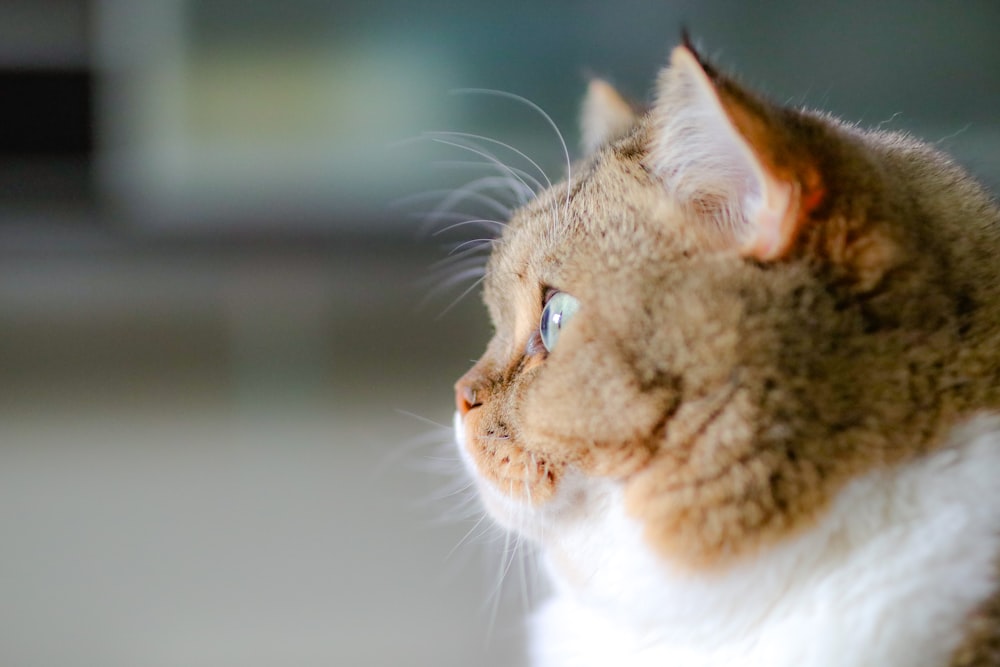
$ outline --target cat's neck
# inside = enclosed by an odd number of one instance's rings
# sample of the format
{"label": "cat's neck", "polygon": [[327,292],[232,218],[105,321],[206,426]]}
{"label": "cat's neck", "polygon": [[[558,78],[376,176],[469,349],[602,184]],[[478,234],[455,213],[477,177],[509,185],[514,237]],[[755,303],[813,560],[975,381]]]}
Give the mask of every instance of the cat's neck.
{"label": "cat's neck", "polygon": [[963,637],[965,619],[972,608],[989,594],[996,570],[995,554],[1000,552],[1000,442],[1000,419],[980,416],[954,432],[943,449],[895,470],[874,472],[847,485],[818,524],[778,546],[716,573],[673,572],[644,545],[640,527],[623,510],[621,489],[613,482],[591,483],[586,502],[591,517],[546,535],[546,550],[558,592],[536,616],[536,664],[615,665],[627,666],[681,664],[686,667],[740,664],[744,666],[944,665]]}

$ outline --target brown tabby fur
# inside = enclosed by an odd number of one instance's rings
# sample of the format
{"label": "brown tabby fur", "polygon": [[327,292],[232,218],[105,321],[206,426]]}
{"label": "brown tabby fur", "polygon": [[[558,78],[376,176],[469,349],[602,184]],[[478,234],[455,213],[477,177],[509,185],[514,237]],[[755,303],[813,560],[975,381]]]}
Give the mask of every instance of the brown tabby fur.
{"label": "brown tabby fur", "polygon": [[969,619],[965,639],[955,652],[949,667],[995,667],[1000,664],[1000,594],[996,594],[988,601]]}
{"label": "brown tabby fur", "polygon": [[[557,185],[517,213],[494,248],[485,285],[485,297],[496,331],[485,354],[457,385],[458,408],[474,419],[469,447],[481,474],[514,497],[544,504],[569,468],[623,481],[629,512],[643,523],[648,544],[673,564],[694,569],[721,568],[811,527],[846,482],[874,469],[902,464],[937,448],[956,425],[983,411],[1000,410],[1000,214],[994,202],[964,172],[930,147],[896,134],[865,131],[813,112],[773,106],[680,48],[660,83],[660,100],[623,135],[589,155],[574,171],[567,205],[565,185]],[[676,201],[668,195],[656,150],[668,96],[684,94],[679,78],[706,76],[726,114],[769,176],[792,187],[792,210],[780,225],[780,245],[770,250],[749,244],[738,233],[710,221],[719,205],[711,193]],[[970,639],[955,657],[955,665],[997,665],[999,601],[994,599],[972,623]],[[577,296],[582,307],[549,355],[537,341],[539,316],[549,287]]]}

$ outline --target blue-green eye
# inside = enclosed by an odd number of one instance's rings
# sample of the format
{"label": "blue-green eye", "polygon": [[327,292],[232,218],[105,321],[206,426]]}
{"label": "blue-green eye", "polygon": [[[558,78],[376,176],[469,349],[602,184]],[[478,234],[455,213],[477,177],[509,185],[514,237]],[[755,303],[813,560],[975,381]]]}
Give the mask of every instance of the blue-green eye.
{"label": "blue-green eye", "polygon": [[579,309],[579,302],[575,297],[563,292],[556,292],[548,301],[542,312],[539,327],[539,333],[544,346],[550,353],[554,348],[561,330]]}

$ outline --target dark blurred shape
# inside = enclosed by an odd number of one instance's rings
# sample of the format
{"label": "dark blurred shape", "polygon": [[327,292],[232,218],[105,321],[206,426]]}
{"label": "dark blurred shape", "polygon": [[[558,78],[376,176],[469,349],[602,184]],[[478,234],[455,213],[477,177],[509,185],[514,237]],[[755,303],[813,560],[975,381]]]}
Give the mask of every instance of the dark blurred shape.
{"label": "dark blurred shape", "polygon": [[16,157],[89,156],[94,152],[94,124],[92,108],[93,94],[93,75],[87,70],[38,70],[0,71],[0,97],[7,101],[0,107],[0,157]]}
{"label": "dark blurred shape", "polygon": [[[4,102],[0,107],[0,204],[6,207],[43,206],[55,210],[64,205],[86,205],[93,201],[93,159],[96,148],[93,110],[95,77],[88,69],[20,68],[16,69],[0,69],[0,97]],[[15,216],[0,216],[0,221],[16,222]]]}

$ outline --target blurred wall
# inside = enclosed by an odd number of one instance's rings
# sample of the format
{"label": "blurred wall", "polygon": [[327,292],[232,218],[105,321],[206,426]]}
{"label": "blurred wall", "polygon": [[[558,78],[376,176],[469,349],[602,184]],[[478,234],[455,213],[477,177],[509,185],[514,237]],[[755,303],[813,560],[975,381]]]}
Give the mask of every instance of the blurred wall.
{"label": "blurred wall", "polygon": [[647,100],[654,76],[685,25],[709,55],[780,100],[820,107],[868,125],[884,124],[942,142],[991,185],[1000,182],[995,114],[1000,95],[1000,48],[995,36],[1000,10],[995,2],[846,2],[819,5],[788,2],[511,2],[505,3],[295,0],[251,3],[223,0],[8,0],[0,10],[0,76],[9,98],[0,148],[0,220],[16,225],[26,199],[42,204],[100,204],[99,225],[115,224],[140,233],[177,234],[276,232],[407,234],[406,217],[387,212],[386,202],[442,184],[442,174],[429,168],[430,142],[407,142],[430,130],[476,131],[515,145],[558,177],[562,168],[562,150],[543,120],[525,108],[494,98],[448,94],[458,88],[492,88],[524,95],[550,113],[574,147],[576,109],[587,74],[605,75],[638,100]]}

